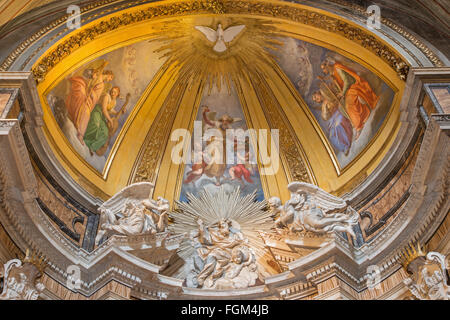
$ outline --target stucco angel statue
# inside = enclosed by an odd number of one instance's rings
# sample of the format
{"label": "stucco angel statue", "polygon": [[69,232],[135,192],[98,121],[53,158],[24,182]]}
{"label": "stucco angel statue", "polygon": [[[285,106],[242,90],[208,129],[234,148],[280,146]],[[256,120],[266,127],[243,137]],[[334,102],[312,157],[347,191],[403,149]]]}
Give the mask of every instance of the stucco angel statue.
{"label": "stucco angel statue", "polygon": [[307,183],[297,182],[292,182],[288,187],[292,197],[282,206],[281,199],[274,197],[269,200],[269,205],[273,212],[278,217],[275,223],[276,228],[280,229],[287,228],[292,232],[301,231],[307,231],[319,233],[346,232],[355,238],[353,227],[359,223],[359,214],[342,199],[334,196],[315,186]]}
{"label": "stucco angel statue", "polygon": [[130,236],[136,235],[161,233],[166,231],[168,224],[168,215],[170,208],[169,201],[161,197],[154,201],[148,196],[152,193],[154,185],[150,183],[144,182],[131,185],[125,188],[103,204],[98,210],[101,214],[98,233],[96,239],[96,246],[113,235]]}

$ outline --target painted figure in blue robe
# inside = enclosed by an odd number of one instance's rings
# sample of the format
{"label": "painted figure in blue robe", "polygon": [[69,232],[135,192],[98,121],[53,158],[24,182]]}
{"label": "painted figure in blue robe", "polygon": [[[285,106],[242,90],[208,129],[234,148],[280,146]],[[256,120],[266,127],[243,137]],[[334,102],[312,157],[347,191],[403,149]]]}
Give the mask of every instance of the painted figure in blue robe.
{"label": "painted figure in blue robe", "polygon": [[353,128],[349,119],[345,114],[345,112],[339,107],[337,99],[332,96],[329,98],[327,90],[321,90],[313,93],[312,100],[321,105],[321,114],[323,119],[328,122],[328,130],[329,138],[333,146],[337,151],[342,152],[347,156],[351,148],[353,140]]}

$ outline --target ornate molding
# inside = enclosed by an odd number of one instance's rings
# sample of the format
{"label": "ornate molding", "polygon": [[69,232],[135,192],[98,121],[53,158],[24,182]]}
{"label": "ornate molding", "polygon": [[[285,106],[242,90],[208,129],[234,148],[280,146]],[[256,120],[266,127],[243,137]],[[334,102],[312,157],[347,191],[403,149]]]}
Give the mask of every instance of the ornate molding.
{"label": "ornate molding", "polygon": [[70,206],[68,202],[56,193],[53,188],[46,183],[41,176],[37,176],[37,181],[38,185],[37,190],[40,196],[36,200],[43,211],[47,213],[52,220],[58,225],[61,230],[74,240],[77,244],[81,246],[85,234],[86,228],[87,217],[82,215]]}
{"label": "ornate molding", "polygon": [[306,277],[307,281],[317,286],[320,283],[326,280],[331,277],[336,276],[353,287],[354,288],[359,286],[363,281],[354,277],[354,276],[338,263],[333,260],[335,259],[331,259],[320,266],[306,272]]}
{"label": "ornate molding", "polygon": [[[168,17],[178,17],[199,14],[247,14],[267,17],[271,18],[275,17],[307,25],[341,35],[376,54],[394,69],[402,80],[406,79],[409,69],[407,62],[389,47],[367,31],[362,28],[354,26],[340,19],[328,16],[324,14],[303,8],[295,7],[291,4],[283,3],[272,3],[257,1],[213,0],[181,1],[167,4],[163,3],[133,12],[119,15],[108,19],[74,34],[62,42],[54,49],[46,54],[43,58],[33,69],[33,73],[37,81],[41,82],[52,68],[75,50],[92,41],[101,35],[113,30],[139,22]],[[2,69],[8,68],[5,64]]]}
{"label": "ornate molding", "polygon": [[158,168],[163,156],[167,142],[169,138],[171,128],[169,124],[173,123],[174,120],[178,111],[183,94],[186,89],[185,86],[181,85],[178,80],[172,89],[161,108],[150,129],[145,140],[146,141],[136,162],[134,171],[129,183],[148,182],[155,183],[158,173]]}
{"label": "ornate molding", "polygon": [[[425,243],[437,229],[448,211],[450,204],[448,196],[450,184],[449,180],[450,166],[450,159],[448,156],[448,145],[449,141],[448,137],[436,121],[431,121],[426,131],[414,170],[411,183],[412,185],[410,198],[406,202],[404,206],[394,219],[373,239],[361,248],[362,252],[378,252],[383,245],[387,245],[387,239],[394,238],[399,231],[408,227],[414,227],[403,240],[390,255],[386,256],[379,265],[381,273],[385,274],[394,269],[397,270],[402,257],[401,253],[408,245],[411,241],[415,242],[420,240]],[[425,184],[427,179],[435,181],[433,189]],[[429,166],[432,162],[435,167],[434,171],[430,173]],[[417,214],[419,209],[428,211],[420,213],[420,218]],[[411,220],[412,215],[415,219],[421,219],[416,222]],[[429,203],[425,209],[422,205],[424,203]]]}
{"label": "ornate molding", "polygon": [[308,170],[302,155],[304,155],[303,147],[296,136],[287,118],[286,120],[281,107],[278,102],[273,96],[270,91],[262,76],[259,75],[259,80],[253,79],[251,81],[258,81],[253,86],[257,95],[264,112],[267,120],[271,128],[280,130],[280,154],[284,157],[291,177],[291,181],[298,181],[310,183],[313,182],[314,178],[311,170]]}
{"label": "ornate molding", "polygon": [[[326,276],[327,267],[322,265],[324,260],[334,256],[340,256],[335,260],[326,260],[333,272],[356,290],[364,290],[364,278],[359,277],[364,271],[366,259],[373,258],[372,254],[380,255],[374,263],[382,264],[383,276],[389,276],[389,271],[398,267],[397,263],[399,255],[391,250],[401,247],[401,242],[405,237],[426,239],[435,230],[442,220],[441,216],[448,213],[448,175],[450,171],[448,153],[441,150],[448,150],[448,135],[432,120],[428,129],[422,148],[415,173],[417,188],[397,218],[388,227],[389,231],[384,236],[378,237],[366,247],[367,251],[352,247],[344,240],[337,236],[334,242],[299,261],[292,262],[290,271],[298,278],[272,282],[270,285],[274,292],[289,281],[296,282],[312,272],[307,271],[316,268],[321,275]],[[85,279],[88,287],[81,291],[83,295],[90,295],[111,280],[118,279],[144,296],[146,291],[151,295],[160,292],[178,292],[181,285],[176,286],[174,278],[164,277],[155,272],[157,268],[134,257],[124,247],[138,245],[142,239],[133,239],[128,245],[123,238],[101,246],[91,254],[77,248],[56,229],[51,224],[34,201],[25,204],[19,201],[14,191],[14,176],[11,171],[15,164],[4,154],[0,154],[1,205],[6,209],[0,211],[1,223],[5,222],[12,237],[22,249],[28,246],[37,247],[43,253],[52,258],[52,272],[57,273],[57,278],[64,283],[65,277],[65,266],[72,263],[67,257],[69,257],[87,269],[92,278]],[[423,189],[424,183],[431,179],[435,184]],[[261,297],[261,291],[254,290],[251,297]],[[401,237],[398,232],[406,227],[411,227]],[[117,272],[108,272],[111,268],[118,268]],[[390,252],[394,254],[386,258],[385,252]],[[431,162],[435,171],[429,171]],[[191,293],[186,293],[185,297],[192,298]],[[136,282],[133,278],[139,278],[142,282]],[[389,251],[383,251],[389,246]],[[428,206],[421,206],[424,202]]]}
{"label": "ornate molding", "polygon": [[[55,29],[68,21],[69,15],[65,15],[47,25],[21,43],[12,53],[7,56],[0,66],[0,71],[7,71],[23,52],[43,37],[49,32]],[[81,8],[81,13],[83,14],[102,6],[112,3],[116,2],[118,0],[102,0],[95,3],[89,4]],[[40,50],[56,39],[64,34],[70,30],[66,28],[43,43],[27,60],[28,61]],[[94,19],[98,17],[98,14],[93,16]],[[86,24],[86,19],[82,21]],[[113,12],[113,9],[108,11]]]}
{"label": "ornate molding", "polygon": [[311,283],[307,282],[306,283],[302,282],[298,282],[296,283],[281,287],[276,289],[277,292],[281,299],[282,300],[292,300],[300,298],[309,297],[315,295],[317,295],[317,287]]}
{"label": "ornate molding", "polygon": [[[27,195],[23,194],[29,198],[25,200],[28,201],[37,197],[37,183],[34,175],[34,171],[30,160],[29,159],[28,152],[20,127],[19,120],[4,120],[0,119],[0,128],[4,129],[11,138],[10,142],[12,149],[16,149],[18,152],[19,159],[14,159],[21,162],[21,170],[23,170],[23,175],[22,179],[29,179],[27,184],[24,187]],[[15,156],[10,154],[9,156]]]}
{"label": "ornate molding", "polygon": [[420,245],[417,246],[417,250],[412,244],[403,254],[405,258],[404,268],[410,276],[403,281],[404,283],[415,298],[419,300],[450,300],[450,286],[448,285],[449,277],[449,268],[446,256],[437,252],[431,252],[427,253],[423,252]]}

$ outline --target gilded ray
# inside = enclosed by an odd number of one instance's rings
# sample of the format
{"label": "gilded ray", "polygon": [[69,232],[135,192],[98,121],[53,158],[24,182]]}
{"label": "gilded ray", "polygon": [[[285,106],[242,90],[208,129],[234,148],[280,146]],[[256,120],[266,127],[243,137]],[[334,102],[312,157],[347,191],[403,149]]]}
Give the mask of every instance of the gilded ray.
{"label": "gilded ray", "polygon": [[[274,38],[280,35],[274,23],[257,19],[215,18],[213,19],[186,19],[173,21],[169,24],[162,25],[160,32],[151,41],[157,41],[161,43],[160,48],[155,52],[162,53],[162,58],[167,58],[168,65],[174,65],[180,67],[180,75],[188,78],[197,77],[205,80],[210,91],[216,85],[220,90],[223,83],[225,83],[229,92],[231,91],[230,83],[240,78],[245,79],[255,74],[260,64],[273,65],[274,58],[269,50],[278,50],[282,43]],[[217,30],[219,24],[226,30],[231,27],[244,25],[245,27],[233,40],[227,43],[227,50],[221,53],[214,50],[215,43],[208,40],[203,33],[195,28],[201,26]]]}

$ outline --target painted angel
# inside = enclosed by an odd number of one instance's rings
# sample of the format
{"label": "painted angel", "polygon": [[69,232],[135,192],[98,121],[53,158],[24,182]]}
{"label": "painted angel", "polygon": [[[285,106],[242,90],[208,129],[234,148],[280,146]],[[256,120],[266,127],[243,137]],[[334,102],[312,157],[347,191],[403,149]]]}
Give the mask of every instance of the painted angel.
{"label": "painted angel", "polygon": [[108,89],[106,84],[114,79],[114,75],[112,71],[105,69],[108,64],[108,62],[104,60],[97,60],[91,64],[80,74],[76,74],[72,77],[68,79],[71,85],[69,93],[66,98],[65,103],[69,118],[73,123],[77,131],[77,137],[81,144],[84,145],[84,137],[90,118],[91,113],[96,106],[104,92]]}
{"label": "painted angel", "polygon": [[327,121],[329,138],[335,148],[347,155],[349,154],[353,141],[353,128],[348,116],[343,105],[339,100],[336,95],[331,89],[331,88],[324,83],[322,83],[319,91],[314,92],[311,99],[320,106],[321,115],[323,120]]}
{"label": "painted angel", "polygon": [[196,189],[196,181],[200,179],[203,175],[205,171],[204,171],[210,161],[207,153],[203,150],[203,146],[199,142],[195,142],[195,146],[193,154],[194,162],[191,167],[191,170],[187,174],[187,176],[183,183],[187,184],[192,183]]}

